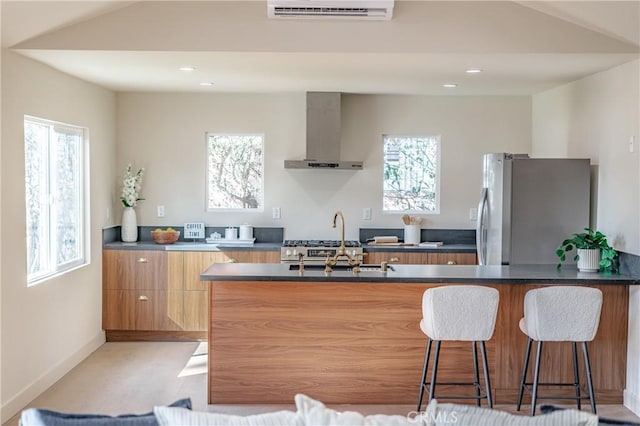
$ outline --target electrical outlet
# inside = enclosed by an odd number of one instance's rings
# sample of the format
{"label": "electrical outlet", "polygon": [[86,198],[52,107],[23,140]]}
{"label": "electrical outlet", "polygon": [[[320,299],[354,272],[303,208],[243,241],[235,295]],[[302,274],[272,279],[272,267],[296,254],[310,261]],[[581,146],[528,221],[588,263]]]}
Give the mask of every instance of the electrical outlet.
{"label": "electrical outlet", "polygon": [[164,217],[165,215],[165,206],[163,205],[158,205],[157,208],[157,217]]}
{"label": "electrical outlet", "polygon": [[635,136],[631,136],[629,139],[629,152],[632,153],[634,152],[635,148]]}
{"label": "electrical outlet", "polygon": [[272,219],[281,219],[281,211],[280,207],[273,207],[272,212]]}
{"label": "electrical outlet", "polygon": [[371,208],[363,208],[363,217],[362,215],[363,220],[371,220],[372,218],[372,212]]}
{"label": "electrical outlet", "polygon": [[469,209],[469,219],[472,220],[477,220],[477,208],[474,207]]}

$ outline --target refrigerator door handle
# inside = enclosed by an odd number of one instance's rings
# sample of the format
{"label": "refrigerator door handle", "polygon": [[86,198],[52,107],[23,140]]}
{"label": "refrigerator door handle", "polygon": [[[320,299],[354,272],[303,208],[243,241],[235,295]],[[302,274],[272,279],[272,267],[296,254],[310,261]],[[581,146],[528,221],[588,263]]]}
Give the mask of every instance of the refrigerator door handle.
{"label": "refrigerator door handle", "polygon": [[484,236],[485,234],[483,226],[487,200],[487,193],[488,189],[483,187],[478,207],[476,234],[477,253],[478,261],[479,265],[486,265],[485,252],[486,254],[485,246],[486,244]]}

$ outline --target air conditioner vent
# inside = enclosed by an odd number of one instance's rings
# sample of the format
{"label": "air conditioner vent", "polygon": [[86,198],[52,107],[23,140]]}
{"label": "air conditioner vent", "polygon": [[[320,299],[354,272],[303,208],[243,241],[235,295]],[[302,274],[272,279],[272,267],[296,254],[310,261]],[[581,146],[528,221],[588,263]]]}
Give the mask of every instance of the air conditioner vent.
{"label": "air conditioner vent", "polygon": [[394,0],[342,0],[338,1],[322,0],[268,0],[268,16],[271,18],[314,18],[319,19],[338,18],[346,18],[370,20],[387,20],[392,18]]}
{"label": "air conditioner vent", "polygon": [[361,17],[366,17],[379,16],[384,17],[386,13],[386,9],[356,8],[335,8],[313,7],[277,7],[274,12],[276,16],[326,16]]}

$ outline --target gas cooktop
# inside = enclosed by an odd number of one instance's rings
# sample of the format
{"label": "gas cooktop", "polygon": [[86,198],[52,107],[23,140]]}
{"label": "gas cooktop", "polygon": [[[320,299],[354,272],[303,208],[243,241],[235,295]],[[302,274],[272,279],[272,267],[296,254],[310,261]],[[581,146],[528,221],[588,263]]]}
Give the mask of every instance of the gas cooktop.
{"label": "gas cooktop", "polygon": [[[338,240],[284,240],[283,247],[340,247],[342,241]],[[361,245],[360,241],[350,240],[345,240],[345,247],[360,247]]]}

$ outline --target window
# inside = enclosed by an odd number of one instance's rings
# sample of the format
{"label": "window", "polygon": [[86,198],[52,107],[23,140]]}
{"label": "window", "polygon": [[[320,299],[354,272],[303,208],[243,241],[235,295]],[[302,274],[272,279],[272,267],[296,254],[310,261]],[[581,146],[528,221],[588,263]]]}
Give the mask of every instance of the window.
{"label": "window", "polygon": [[384,146],[383,185],[383,212],[409,211],[423,213],[439,213],[439,156],[440,136],[401,136],[383,135]]}
{"label": "window", "polygon": [[46,278],[87,263],[85,248],[84,161],[85,130],[82,128],[25,116],[24,121],[25,163],[26,234],[27,250],[27,280],[29,285]]}
{"label": "window", "polygon": [[263,211],[264,144],[262,135],[248,134],[217,134],[207,133],[207,211],[232,210],[244,210]]}

